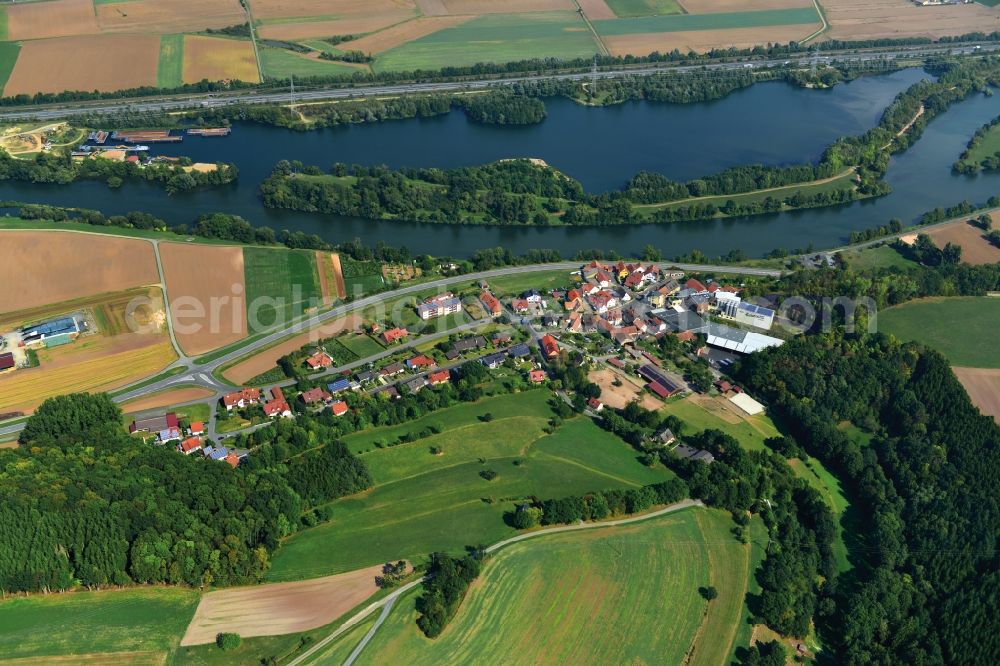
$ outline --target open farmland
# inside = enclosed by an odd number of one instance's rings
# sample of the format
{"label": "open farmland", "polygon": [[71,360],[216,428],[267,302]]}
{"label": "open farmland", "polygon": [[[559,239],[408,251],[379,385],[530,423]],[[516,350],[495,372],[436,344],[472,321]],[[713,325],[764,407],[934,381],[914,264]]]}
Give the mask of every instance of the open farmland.
{"label": "open farmland", "polygon": [[[159,247],[177,340],[184,352],[193,355],[202,354],[244,338],[247,333],[243,248],[233,247],[170,243],[161,243]],[[197,316],[199,307],[204,314]]]}
{"label": "open farmland", "polygon": [[[683,7],[686,13],[693,14],[725,13],[746,11],[750,9],[757,11],[799,8],[814,8],[812,0],[755,0],[750,4],[743,0],[677,0]],[[661,0],[653,0],[657,3]]]}
{"label": "open farmland", "polygon": [[195,83],[204,79],[211,81],[233,79],[248,82],[259,82],[260,78],[251,42],[243,40],[188,35],[184,37],[183,56],[183,79],[185,83]]}
{"label": "open farmland", "polygon": [[718,48],[748,48],[759,44],[776,43],[785,43],[802,39],[819,27],[819,23],[804,25],[772,26],[740,29],[679,31],[673,32],[632,34],[609,36],[602,36],[602,41],[612,55],[619,56],[634,55],[644,55],[657,51],[663,53],[677,49],[683,52],[691,51],[705,52]]}
{"label": "open farmland", "polygon": [[857,40],[882,38],[927,37],[935,38],[948,35],[959,35],[974,32],[988,33],[1000,29],[1000,12],[977,3],[923,7],[904,0],[823,0],[822,5],[831,29],[820,37],[824,39]]}
{"label": "open farmland", "polygon": [[590,20],[611,19],[616,17],[615,13],[605,0],[578,0],[578,3],[583,12]]}
{"label": "open farmland", "polygon": [[0,234],[0,284],[18,284],[18,289],[5,291],[2,309],[9,312],[135,287],[160,283],[151,244],[142,240],[79,233],[3,230]]}
{"label": "open farmland", "polygon": [[190,32],[196,32],[209,28],[221,28],[245,22],[246,18],[238,0],[212,0],[208,2],[201,0],[130,0],[126,2],[118,2],[95,4],[98,25],[103,32],[151,33],[156,34]]}
{"label": "open farmland", "polygon": [[222,374],[225,379],[236,384],[242,384],[255,377],[274,368],[278,360],[283,356],[299,349],[305,345],[323,339],[333,337],[344,331],[353,331],[361,326],[361,319],[356,315],[349,315],[334,320],[290,338],[274,346],[259,352],[239,362],[224,370]]}
{"label": "open farmland", "polygon": [[561,10],[576,11],[576,6],[572,0],[506,0],[499,2],[492,0],[440,0],[446,12],[452,15],[480,15],[494,13],[510,13],[537,12]]}
{"label": "open farmland", "polygon": [[184,646],[212,643],[219,632],[235,632],[244,636],[269,636],[300,632],[328,624],[356,606],[376,592],[375,577],[381,573],[381,565],[307,581],[243,587],[214,591],[203,596],[181,642]]}
{"label": "open farmland", "polygon": [[[435,550],[459,552],[468,544],[495,542],[515,532],[502,518],[515,504],[496,498],[559,497],[601,489],[635,487],[668,479],[670,471],[642,466],[631,447],[583,417],[567,421],[550,436],[542,432],[549,417],[546,391],[530,391],[450,408],[425,417],[427,422],[439,424],[441,432],[412,442],[368,451],[361,456],[370,469],[376,484],[371,490],[333,502],[331,521],[290,537],[275,555],[269,577],[274,581],[293,580],[340,572],[395,559],[414,559]],[[366,431],[361,437],[396,441],[388,428]],[[494,481],[487,481],[478,474],[486,468],[499,472]],[[351,450],[366,448],[357,439],[344,438]],[[490,423],[479,421],[478,415],[488,412],[494,415]],[[431,446],[443,449],[440,455],[430,453]]]}
{"label": "open farmland", "polygon": [[930,230],[927,234],[939,248],[943,248],[947,243],[954,243],[962,248],[962,262],[974,265],[991,264],[1000,262],[1000,248],[995,246],[984,238],[984,231],[962,220]]}
{"label": "open farmland", "polygon": [[[425,638],[416,626],[415,591],[402,599],[362,653],[358,664],[400,663],[417,664],[466,663],[583,664],[727,664],[734,650],[750,578],[751,552],[762,544],[741,545],[728,533],[732,523],[724,512],[690,508],[682,512],[627,525],[540,537],[505,547],[488,562],[444,634],[433,641]],[[699,586],[716,586],[720,596],[708,603],[698,593]]]}
{"label": "open farmland", "polygon": [[354,50],[373,54],[385,51],[437,32],[444,29],[465,23],[474,17],[468,16],[433,16],[413,20],[402,23],[352,41],[344,42],[339,46],[345,50]]}
{"label": "open farmland", "polygon": [[410,16],[416,13],[414,0],[250,0],[254,17],[258,19],[286,19],[294,17],[347,17],[382,13],[403,12]]}
{"label": "open farmland", "polygon": [[312,76],[350,75],[360,71],[368,71],[367,65],[335,62],[297,53],[286,49],[267,47],[259,48],[262,69],[265,78],[287,79],[291,76],[302,78]]}
{"label": "open farmland", "polygon": [[971,400],[980,410],[984,414],[991,416],[1000,424],[1000,369],[993,369],[954,367],[953,371],[969,395]]}
{"label": "open farmland", "polygon": [[[108,663],[123,664],[164,662],[168,651],[176,647],[195,609],[199,595],[197,591],[180,588],[147,587],[95,592],[77,592],[8,599],[0,603],[0,651],[6,659],[73,655],[73,660],[47,663]],[[92,662],[85,658],[88,654],[102,655]],[[148,661],[138,661],[143,654],[153,657]],[[124,653],[121,658],[111,653]]]}
{"label": "open farmland", "polygon": [[495,14],[481,16],[460,25],[444,29],[385,52],[374,65],[377,70],[438,69],[442,67],[470,65],[481,62],[505,62],[538,57],[587,58],[597,51],[597,45],[580,15],[573,12],[538,12],[529,14]]}
{"label": "open farmland", "polygon": [[752,449],[764,449],[764,440],[780,435],[772,420],[765,414],[749,416],[724,397],[711,397],[703,395],[691,395],[681,400],[671,401],[661,409],[661,413],[674,415],[686,424],[688,428],[685,432],[691,433],[714,428],[722,431],[737,439],[744,447]]}
{"label": "open farmland", "polygon": [[17,61],[4,89],[5,96],[46,92],[60,92],[66,90],[93,90],[110,91],[156,85],[160,46],[160,38],[154,35],[115,34],[111,35],[85,35],[24,42]]}
{"label": "open farmland", "polygon": [[93,4],[91,0],[54,0],[50,2],[27,2],[9,5],[3,9],[7,15],[7,33],[5,38],[11,40],[26,40],[99,33],[99,27],[97,23]]}
{"label": "open farmland", "polygon": [[243,249],[248,329],[254,333],[301,315],[307,309],[316,307],[323,302],[314,252],[295,250],[248,247]]}
{"label": "open farmland", "polygon": [[[618,17],[623,18],[644,16],[682,14],[686,11],[677,0],[607,0],[607,4],[612,11],[612,16],[594,16],[585,7],[584,12],[593,20]],[[699,13],[697,10],[690,13]]]}
{"label": "open farmland", "polygon": [[1000,368],[1000,349],[993,342],[1000,327],[1000,298],[986,297],[922,298],[878,312],[879,332],[891,333],[902,341],[915,340],[944,354],[953,365],[974,368]]}

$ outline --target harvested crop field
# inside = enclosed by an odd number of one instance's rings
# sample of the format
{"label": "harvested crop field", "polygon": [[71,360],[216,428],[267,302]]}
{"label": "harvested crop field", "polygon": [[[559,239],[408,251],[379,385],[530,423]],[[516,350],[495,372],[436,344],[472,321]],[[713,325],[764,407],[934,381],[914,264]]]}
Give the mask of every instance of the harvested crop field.
{"label": "harvested crop field", "polygon": [[333,252],[330,256],[333,270],[337,296],[342,299],[346,297],[347,293],[346,286],[339,254]]}
{"label": "harvested crop field", "polygon": [[191,387],[167,390],[123,403],[121,407],[124,413],[134,413],[192,402],[196,400],[207,399],[215,395],[213,391],[204,388],[191,386]]}
{"label": "harvested crop field", "polygon": [[158,35],[139,35],[117,34],[76,36],[25,42],[21,47],[20,54],[4,89],[4,95],[33,94],[40,92],[83,91],[110,91],[156,85],[159,59],[160,39]]}
{"label": "harvested crop field", "polygon": [[[679,0],[679,4],[690,14],[699,14],[746,11],[751,8],[756,11],[780,9],[801,8],[808,8],[813,7],[812,0],[755,0],[750,7],[745,0]],[[824,7],[828,4],[823,2]]]}
{"label": "harvested crop field", "polygon": [[972,401],[983,414],[992,416],[1000,424],[1000,369],[992,369],[953,367],[953,371],[965,389]]}
{"label": "harvested crop field", "polygon": [[1000,249],[995,246],[984,238],[984,232],[963,220],[931,230],[927,234],[939,248],[943,248],[947,243],[954,243],[962,248],[962,262],[974,265],[989,264],[1000,262]]}
{"label": "harvested crop field", "polygon": [[17,284],[20,288],[4,292],[3,311],[15,311],[146,285],[159,284],[159,279],[152,247],[147,241],[117,237],[63,232],[29,231],[0,231],[0,284]]}
{"label": "harvested crop field", "polygon": [[359,329],[364,321],[355,314],[335,320],[296,336],[234,365],[222,373],[224,377],[235,384],[243,384],[255,377],[274,368],[281,357],[298,349],[312,342],[332,337],[344,331],[354,331]]}
{"label": "harvested crop field", "polygon": [[234,79],[246,82],[259,82],[260,78],[251,42],[240,40],[188,35],[184,39],[184,50],[183,80],[187,83],[195,83],[204,79],[211,81]]}
{"label": "harvested crop field", "polygon": [[584,14],[591,20],[613,19],[617,16],[604,0],[578,0],[578,3]]}
{"label": "harvested crop field", "polygon": [[443,0],[416,0],[416,4],[423,16],[441,16],[447,14],[447,9]]}
{"label": "harvested crop field", "polygon": [[[630,402],[638,400],[641,406],[654,411],[664,406],[659,400],[645,390],[642,385],[635,382],[632,378],[624,377],[609,369],[601,369],[589,373],[588,378],[591,382],[596,383],[602,390],[600,400],[608,407],[619,409],[624,407]],[[621,379],[622,385],[616,387],[613,383],[616,378]]]}
{"label": "harvested crop field", "polygon": [[243,249],[239,247],[213,246],[162,242],[159,246],[177,341],[185,353],[195,355],[205,353],[244,338],[247,333]]}
{"label": "harvested crop field", "polygon": [[935,38],[948,35],[958,35],[974,32],[989,33],[1000,28],[1000,11],[976,3],[925,7],[901,0],[823,0],[822,5],[831,28],[821,39],[859,40],[864,39],[922,36]]}
{"label": "harvested crop field", "polygon": [[474,17],[468,16],[435,16],[412,20],[396,25],[356,40],[345,42],[340,47],[346,50],[357,50],[366,53],[378,53],[395,47],[446,28],[461,24]]}
{"label": "harvested crop field", "polygon": [[258,33],[262,38],[285,40],[291,40],[328,37],[335,35],[353,35],[371,33],[414,19],[414,12],[393,10],[382,14],[348,16],[336,19],[269,24],[263,25],[258,29]]}
{"label": "harvested crop field", "polygon": [[295,17],[349,17],[359,15],[389,14],[402,11],[410,15],[415,15],[415,3],[411,0],[251,0],[251,6],[255,19],[277,19]]}
{"label": "harvested crop field", "polygon": [[98,24],[103,32],[162,33],[195,32],[208,28],[221,28],[245,22],[246,18],[238,0],[213,0],[209,3],[202,0],[131,0],[127,2],[115,2],[95,5]]}
{"label": "harvested crop field", "polygon": [[449,14],[456,15],[478,15],[496,13],[510,14],[508,13],[540,12],[556,10],[566,10],[575,11],[577,8],[573,0],[505,0],[501,3],[494,0],[442,0],[444,6]]}
{"label": "harvested crop field", "polygon": [[51,2],[30,2],[8,5],[5,10],[7,14],[7,33],[5,38],[9,40],[26,40],[98,33],[100,29],[96,20],[92,0],[55,0]]}
{"label": "harvested crop field", "polygon": [[767,43],[785,43],[805,38],[818,27],[819,23],[811,24],[738,29],[670,32],[666,33],[653,33],[607,36],[602,36],[602,41],[614,56],[636,55],[647,55],[653,51],[668,52],[672,50],[703,52],[716,48],[729,47],[744,48]]}
{"label": "harvested crop field", "polygon": [[304,581],[237,588],[210,592],[202,597],[194,616],[181,642],[182,646],[212,643],[219,632],[236,632],[243,636],[271,636],[305,631],[328,624],[346,613],[376,592],[375,577],[381,573],[382,565],[356,571]]}

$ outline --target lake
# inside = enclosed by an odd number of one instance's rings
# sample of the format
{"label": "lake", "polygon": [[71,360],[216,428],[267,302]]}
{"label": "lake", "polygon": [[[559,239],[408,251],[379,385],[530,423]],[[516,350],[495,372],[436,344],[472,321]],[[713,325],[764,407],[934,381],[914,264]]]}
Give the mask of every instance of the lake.
{"label": "lake", "polygon": [[968,199],[977,203],[1000,191],[1000,174],[957,176],[949,169],[976,128],[1000,114],[1000,97],[976,96],[958,104],[932,122],[916,145],[892,160],[887,177],[894,191],[886,197],[837,207],[773,215],[667,224],[608,227],[487,227],[378,221],[264,209],[256,191],[279,159],[297,160],[325,168],[336,162],[371,165],[452,167],[474,165],[509,157],[538,157],[580,181],[590,192],[618,189],[640,170],[658,171],[675,180],[687,180],[745,163],[784,165],[818,160],[827,146],[840,136],[861,133],[876,125],[884,109],[898,93],[927,75],[917,68],[891,74],[861,78],[828,90],[807,90],[779,82],[758,84],[713,102],[687,105],[637,102],[602,108],[585,107],[563,98],[547,100],[548,116],[539,126],[501,127],[472,124],[460,110],[435,118],[402,120],[300,132],[238,122],[229,138],[186,137],[182,144],[153,145],[153,154],[189,156],[196,161],[231,161],[241,169],[238,182],[216,189],[171,196],[158,187],[132,182],[115,191],[98,182],[79,182],[66,186],[0,182],[0,198],[99,209],[109,215],[144,209],[173,223],[190,223],[202,212],[226,212],[240,215],[257,225],[315,233],[334,243],[358,237],[369,245],[379,241],[410,247],[414,252],[466,257],[478,248],[502,245],[517,253],[533,248],[556,248],[566,257],[581,249],[599,248],[634,254],[650,243],[670,257],[697,249],[714,257],[740,247],[753,257],[775,248],[830,247],[844,243],[851,232],[883,224],[895,216],[909,223],[926,210]]}

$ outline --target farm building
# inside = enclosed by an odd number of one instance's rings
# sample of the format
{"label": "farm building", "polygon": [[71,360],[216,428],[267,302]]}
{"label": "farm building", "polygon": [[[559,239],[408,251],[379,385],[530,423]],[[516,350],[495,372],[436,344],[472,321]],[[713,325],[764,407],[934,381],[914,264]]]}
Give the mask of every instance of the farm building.
{"label": "farm building", "polygon": [[4,372],[7,371],[12,370],[17,366],[14,359],[13,354],[14,353],[9,352],[0,354],[0,372]]}
{"label": "farm building", "polygon": [[81,328],[79,321],[74,317],[64,317],[22,328],[20,333],[23,343],[28,346],[37,345],[51,347],[70,342],[80,334]]}
{"label": "farm building", "polygon": [[748,354],[768,348],[782,345],[784,341],[778,338],[757,333],[745,331],[723,325],[711,323],[707,325],[706,330],[708,344],[717,347],[743,354]]}
{"label": "farm building", "polygon": [[647,387],[658,396],[665,399],[678,394],[684,391],[684,385],[666,375],[662,370],[651,364],[645,364],[639,370],[639,374],[648,381]]}
{"label": "farm building", "polygon": [[729,398],[730,401],[751,416],[765,412],[765,407],[760,403],[745,393],[737,393],[737,394]]}
{"label": "farm building", "polygon": [[179,421],[175,413],[171,412],[161,416],[146,417],[134,420],[129,429],[129,433],[144,432],[159,432],[164,431],[170,428],[177,428]]}

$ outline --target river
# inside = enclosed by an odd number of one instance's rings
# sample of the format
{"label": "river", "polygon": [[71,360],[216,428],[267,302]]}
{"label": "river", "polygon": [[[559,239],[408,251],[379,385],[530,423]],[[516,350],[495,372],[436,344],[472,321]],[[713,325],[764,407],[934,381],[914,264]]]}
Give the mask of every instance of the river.
{"label": "river", "polygon": [[539,125],[515,128],[475,125],[457,111],[443,116],[299,132],[239,122],[229,138],[187,137],[182,144],[154,146],[154,154],[191,156],[195,161],[228,161],[240,167],[240,179],[229,186],[170,197],[159,187],[132,182],[115,191],[98,182],[79,182],[66,186],[0,182],[0,198],[99,209],[109,215],[144,209],[173,223],[190,223],[200,213],[221,211],[241,215],[256,225],[315,233],[334,243],[352,239],[408,246],[415,252],[468,257],[477,248],[504,246],[519,254],[530,248],[556,248],[566,257],[581,249],[600,248],[635,254],[650,243],[670,257],[697,249],[713,257],[738,248],[755,257],[775,248],[832,247],[843,243],[851,231],[879,226],[895,216],[909,223],[925,210],[968,199],[977,203],[1000,191],[1000,174],[957,176],[949,168],[977,127],[1000,114],[1000,97],[976,96],[958,104],[932,122],[916,145],[893,159],[886,177],[894,191],[886,197],[837,207],[746,218],[613,227],[488,227],[379,221],[264,209],[256,190],[278,160],[293,159],[327,168],[334,162],[447,167],[479,164],[506,157],[538,157],[577,179],[591,192],[619,188],[639,170],[657,171],[681,181],[749,162],[782,165],[819,160],[825,147],[840,136],[861,133],[875,124],[894,96],[927,74],[915,68],[891,74],[861,78],[826,91],[808,90],[778,82],[758,84],[713,102],[685,105],[636,102],[605,108],[587,108],[565,99],[547,99],[548,117]]}

